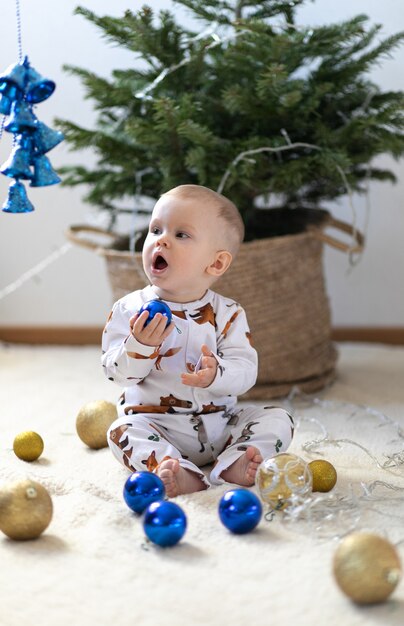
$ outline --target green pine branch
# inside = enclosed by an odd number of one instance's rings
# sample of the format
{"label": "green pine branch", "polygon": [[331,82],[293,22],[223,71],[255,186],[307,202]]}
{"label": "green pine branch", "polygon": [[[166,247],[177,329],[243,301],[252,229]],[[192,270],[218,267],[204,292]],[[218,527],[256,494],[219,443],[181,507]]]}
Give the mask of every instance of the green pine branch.
{"label": "green pine branch", "polygon": [[[133,66],[113,71],[108,78],[98,76],[90,70],[67,65],[65,69],[84,84],[85,97],[93,102],[96,113],[94,129],[87,129],[67,120],[58,120],[58,126],[65,132],[67,141],[73,150],[92,149],[98,159],[93,167],[74,166],[66,169],[65,185],[86,185],[86,200],[112,210],[116,198],[135,193],[136,172],[148,170],[142,178],[142,192],[155,197],[171,186],[191,182],[217,189],[229,167],[224,193],[238,204],[247,225],[251,224],[255,198],[265,193],[282,194],[288,207],[316,206],[348,193],[341,171],[354,192],[363,193],[369,180],[395,182],[394,173],[372,166],[373,157],[387,153],[397,159],[404,155],[404,93],[399,91],[383,91],[367,78],[370,70],[390,56],[404,41],[404,32],[380,39],[380,25],[370,25],[366,15],[358,15],[342,22],[320,26],[293,27],[296,9],[305,1],[262,0],[254,2],[249,0],[176,0],[199,20],[200,32],[187,29],[180,24],[175,14],[168,11],[155,12],[146,5],[136,12],[126,11],[122,17],[99,16],[80,6],[75,12],[92,23],[109,44],[122,46],[134,53]],[[264,151],[241,160],[239,154],[263,147],[277,149]],[[214,21],[221,40],[213,40],[209,33]],[[147,62],[138,70],[135,60],[140,57]]]}

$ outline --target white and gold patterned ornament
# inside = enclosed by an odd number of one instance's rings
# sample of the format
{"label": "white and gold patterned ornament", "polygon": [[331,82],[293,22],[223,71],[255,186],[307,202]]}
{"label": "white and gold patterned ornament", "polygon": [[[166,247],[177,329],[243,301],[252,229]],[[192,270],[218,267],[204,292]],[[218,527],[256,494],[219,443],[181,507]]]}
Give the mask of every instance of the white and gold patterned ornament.
{"label": "white and gold patterned ornament", "polygon": [[112,423],[117,419],[117,410],[115,404],[104,400],[99,400],[86,403],[80,410],[76,418],[76,427],[77,433],[81,440],[89,447],[93,449],[98,449],[107,447],[107,432]]}
{"label": "white and gold patterned ornament", "polygon": [[385,601],[397,586],[401,576],[401,563],[395,547],[386,539],[370,533],[353,533],[342,540],[334,555],[333,568],[335,578],[342,591],[350,598],[358,604],[373,604]]}
{"label": "white and gold patterned ornament", "polygon": [[273,509],[280,510],[291,504],[291,498],[294,496],[304,497],[311,492],[312,486],[312,475],[306,462],[298,456],[290,453],[282,453],[278,455],[264,460],[258,468],[256,478],[256,485],[263,501],[270,505]]}
{"label": "white and gold patterned ornament", "polygon": [[51,497],[45,488],[40,484],[32,480],[22,480],[0,488],[0,530],[9,537],[14,540],[27,540],[34,539],[41,535],[48,526],[52,518],[53,508]]}

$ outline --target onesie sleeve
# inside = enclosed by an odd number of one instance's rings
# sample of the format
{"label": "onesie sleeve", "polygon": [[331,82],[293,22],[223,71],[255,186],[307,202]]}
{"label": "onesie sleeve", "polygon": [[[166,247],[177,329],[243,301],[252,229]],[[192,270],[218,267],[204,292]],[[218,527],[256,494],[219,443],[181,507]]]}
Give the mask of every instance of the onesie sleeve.
{"label": "onesie sleeve", "polygon": [[209,387],[216,395],[240,395],[246,392],[255,384],[257,377],[258,359],[256,350],[251,346],[251,335],[245,312],[239,305],[236,310],[229,314],[223,320],[217,319],[218,327],[217,354],[214,355],[218,363],[217,373],[214,381]]}
{"label": "onesie sleeve", "polygon": [[149,374],[158,356],[159,347],[147,346],[137,341],[130,332],[129,321],[136,311],[128,309],[122,301],[118,301],[114,306],[110,314],[103,332],[102,341],[102,356],[101,361],[107,378],[122,386],[126,387],[138,384]]}

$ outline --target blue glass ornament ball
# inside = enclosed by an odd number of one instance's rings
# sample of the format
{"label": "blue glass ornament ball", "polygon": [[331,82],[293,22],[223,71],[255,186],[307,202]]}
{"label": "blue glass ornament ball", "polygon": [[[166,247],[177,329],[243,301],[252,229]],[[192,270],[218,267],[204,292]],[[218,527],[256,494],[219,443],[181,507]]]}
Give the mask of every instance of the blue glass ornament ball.
{"label": "blue glass ornament ball", "polygon": [[157,313],[161,313],[167,317],[166,327],[171,323],[172,315],[171,311],[167,304],[160,300],[151,300],[142,306],[139,311],[139,315],[146,310],[150,313],[145,323],[145,327],[152,320]]}
{"label": "blue glass ornament ball", "polygon": [[147,471],[135,472],[126,480],[123,491],[123,496],[126,503],[130,509],[139,514],[140,514],[152,503],[164,499],[165,495],[165,490],[163,482],[158,475]]}
{"label": "blue glass ornament ball", "polygon": [[262,506],[258,497],[252,492],[246,489],[240,489],[228,490],[222,497],[219,503],[219,516],[222,523],[227,529],[236,534],[243,534],[249,532],[255,528],[261,519],[262,513]]}
{"label": "blue glass ornament ball", "polygon": [[143,527],[146,535],[150,541],[162,547],[166,547],[173,546],[179,542],[185,533],[187,524],[187,519],[185,514],[181,508],[176,504],[170,501],[153,502],[145,511],[143,522]]}

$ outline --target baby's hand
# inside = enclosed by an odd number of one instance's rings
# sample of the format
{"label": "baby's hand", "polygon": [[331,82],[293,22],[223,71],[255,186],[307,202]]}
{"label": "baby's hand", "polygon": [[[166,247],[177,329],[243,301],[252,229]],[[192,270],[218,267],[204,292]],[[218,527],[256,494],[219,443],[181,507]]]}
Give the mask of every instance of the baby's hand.
{"label": "baby's hand", "polygon": [[204,388],[209,386],[215,379],[218,365],[216,360],[207,345],[203,344],[201,349],[202,353],[201,367],[197,372],[191,373],[185,373],[180,376],[183,384],[195,387],[200,387]]}
{"label": "baby's hand", "polygon": [[153,318],[149,324],[145,325],[147,319],[149,315],[149,311],[143,311],[140,316],[137,312],[129,321],[131,333],[135,339],[144,345],[151,346],[160,346],[164,340],[168,337],[175,327],[174,322],[171,322],[166,328],[167,321],[167,317],[159,313],[155,314]]}

